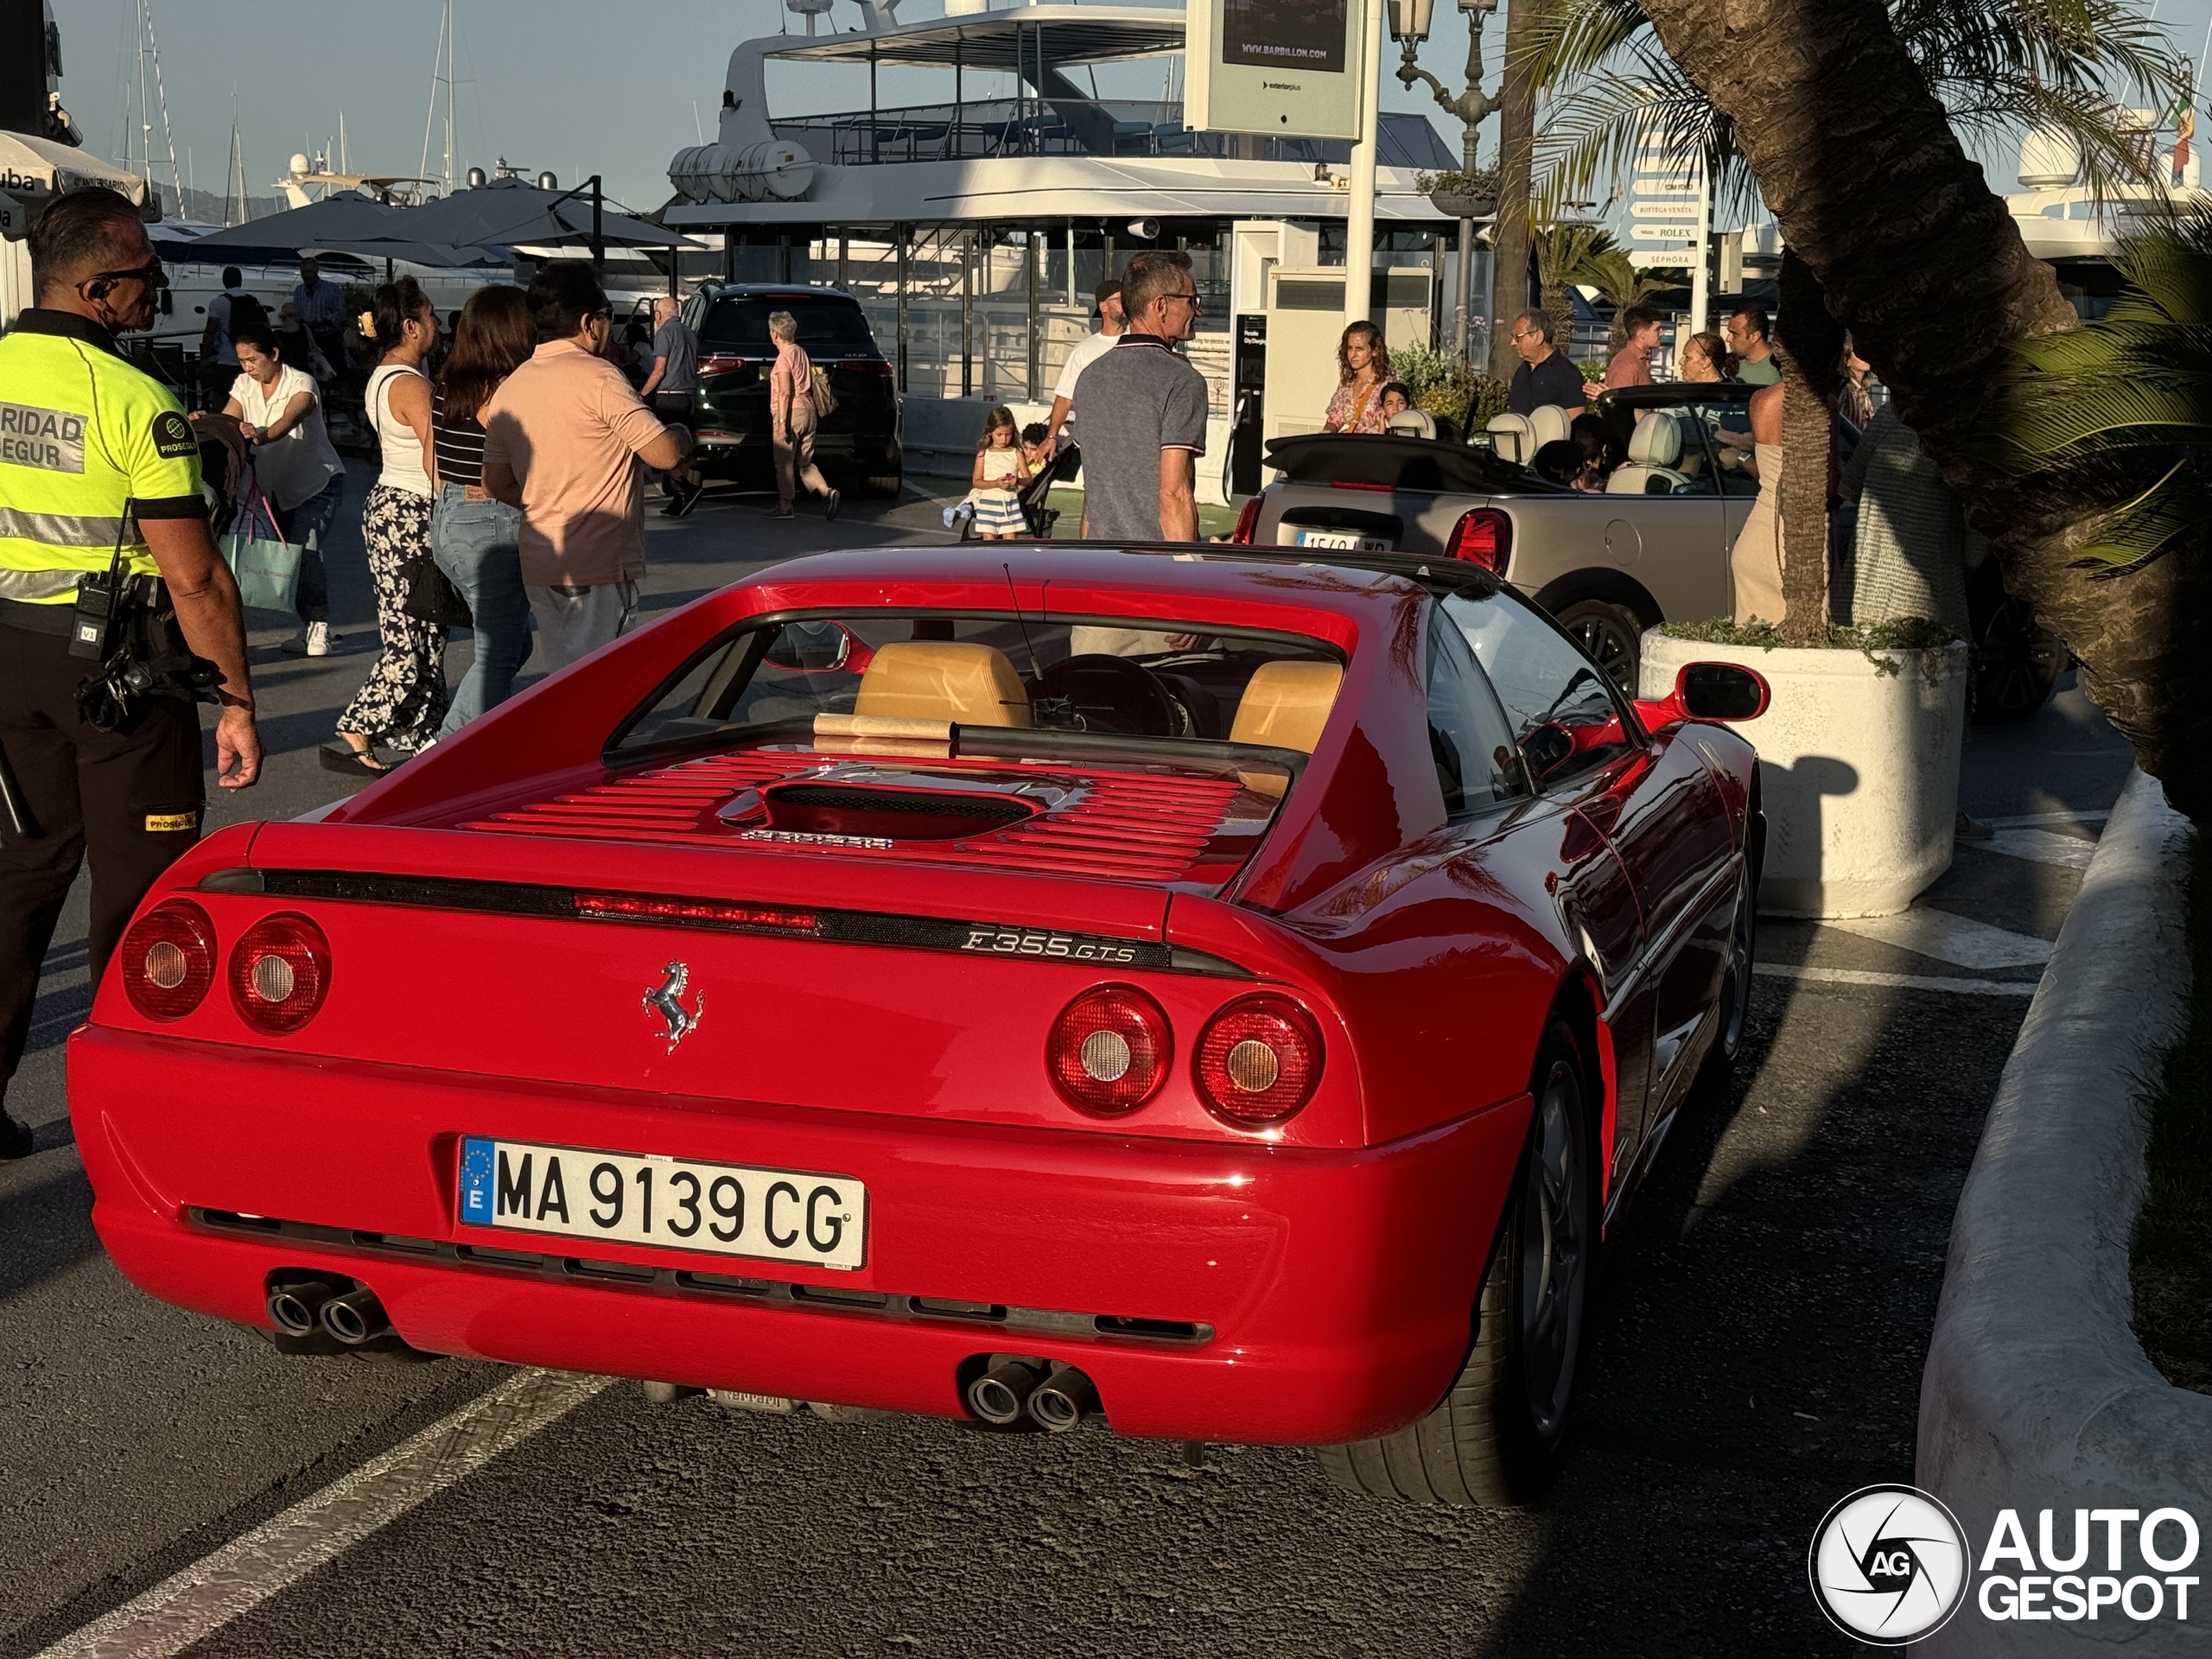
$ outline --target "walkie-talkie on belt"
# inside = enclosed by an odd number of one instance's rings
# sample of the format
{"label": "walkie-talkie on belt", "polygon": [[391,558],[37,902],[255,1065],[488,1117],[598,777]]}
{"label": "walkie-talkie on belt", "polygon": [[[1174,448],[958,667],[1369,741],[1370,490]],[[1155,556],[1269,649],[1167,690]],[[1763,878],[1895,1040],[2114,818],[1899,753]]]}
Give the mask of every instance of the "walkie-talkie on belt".
{"label": "walkie-talkie on belt", "polygon": [[126,498],[118,524],[118,540],[106,572],[88,572],[79,580],[67,652],[73,657],[104,664],[111,654],[115,626],[121,608],[120,597],[131,581],[122,573],[122,550],[132,521],[134,501]]}

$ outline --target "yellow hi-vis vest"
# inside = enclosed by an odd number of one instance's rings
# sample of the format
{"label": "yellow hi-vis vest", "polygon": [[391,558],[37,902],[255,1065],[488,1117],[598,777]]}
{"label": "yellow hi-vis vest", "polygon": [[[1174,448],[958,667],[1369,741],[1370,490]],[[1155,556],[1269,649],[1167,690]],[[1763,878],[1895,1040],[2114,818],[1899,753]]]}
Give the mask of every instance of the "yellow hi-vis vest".
{"label": "yellow hi-vis vest", "polygon": [[142,575],[158,573],[136,521],[149,518],[206,517],[197,441],[180,401],[162,385],[119,356],[105,330],[76,314],[35,308],[25,310],[0,341],[0,598],[35,604],[70,604],[83,574],[107,569],[120,538],[124,569]]}

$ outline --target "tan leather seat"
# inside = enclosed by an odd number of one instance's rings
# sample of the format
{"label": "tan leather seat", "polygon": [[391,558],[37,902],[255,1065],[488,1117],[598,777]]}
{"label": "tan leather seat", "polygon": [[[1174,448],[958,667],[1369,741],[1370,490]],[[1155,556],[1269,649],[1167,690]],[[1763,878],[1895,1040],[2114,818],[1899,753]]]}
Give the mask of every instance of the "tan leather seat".
{"label": "tan leather seat", "polygon": [[998,650],[981,644],[913,639],[879,646],[861,678],[854,712],[856,715],[947,721],[976,726],[1027,728],[1032,724],[1028,697],[1009,659]]}
{"label": "tan leather seat", "polygon": [[1316,745],[1341,683],[1343,671],[1338,664],[1277,660],[1264,664],[1254,674],[1240,700],[1230,733],[1231,741],[1291,749],[1311,753]]}

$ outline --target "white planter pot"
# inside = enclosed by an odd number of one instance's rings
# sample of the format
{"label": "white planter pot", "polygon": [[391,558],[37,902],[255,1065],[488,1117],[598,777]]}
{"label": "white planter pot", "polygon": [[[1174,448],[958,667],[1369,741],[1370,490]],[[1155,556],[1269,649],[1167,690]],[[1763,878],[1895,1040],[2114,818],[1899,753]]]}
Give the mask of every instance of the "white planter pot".
{"label": "white planter pot", "polygon": [[1874,653],[1895,670],[1887,673],[1859,650],[1744,647],[1679,641],[1655,630],[1643,635],[1639,695],[1654,699],[1671,694],[1679,668],[1693,661],[1727,661],[1756,670],[1772,687],[1771,704],[1760,718],[1732,724],[1758,751],[1762,804],[1769,825],[1758,906],[1763,913],[1796,917],[1878,916],[1903,910],[1952,862],[1969,652],[1962,643],[1935,651],[1891,651]]}

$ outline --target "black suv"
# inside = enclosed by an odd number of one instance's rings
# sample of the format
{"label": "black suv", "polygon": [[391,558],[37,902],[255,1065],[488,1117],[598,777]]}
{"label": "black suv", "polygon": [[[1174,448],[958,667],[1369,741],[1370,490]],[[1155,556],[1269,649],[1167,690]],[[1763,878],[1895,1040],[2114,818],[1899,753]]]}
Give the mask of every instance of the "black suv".
{"label": "black suv", "polygon": [[686,302],[681,316],[699,337],[698,467],[704,477],[763,487],[773,484],[767,377],[776,354],[767,327],[771,313],[788,310],[797,321],[798,344],[814,365],[828,372],[837,408],[821,418],[815,441],[815,458],[835,486],[851,493],[896,497],[901,486],[902,467],[894,371],[877,347],[860,305],[838,289],[776,284],[705,284]]}

